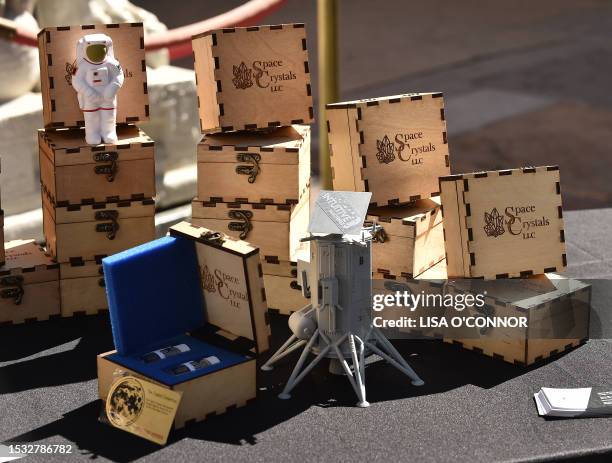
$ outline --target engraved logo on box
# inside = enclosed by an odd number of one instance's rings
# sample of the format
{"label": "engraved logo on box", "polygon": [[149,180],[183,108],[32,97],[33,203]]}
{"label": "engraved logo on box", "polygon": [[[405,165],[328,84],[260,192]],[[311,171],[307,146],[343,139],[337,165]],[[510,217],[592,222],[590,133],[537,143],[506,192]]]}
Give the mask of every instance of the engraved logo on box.
{"label": "engraved logo on box", "polygon": [[519,236],[524,240],[531,239],[535,239],[538,228],[550,226],[550,220],[545,216],[533,216],[538,213],[536,206],[532,204],[520,206],[509,206],[504,209],[504,215],[501,215],[495,207],[490,213],[485,212],[484,217],[485,223],[484,230],[487,236],[492,237],[497,237],[503,235],[507,230],[510,235]]}
{"label": "engraved logo on box", "polygon": [[256,60],[252,62],[250,67],[245,64],[245,62],[241,62],[238,66],[234,65],[232,66],[234,78],[231,80],[236,89],[258,88],[268,90],[273,93],[285,91],[284,82],[297,79],[295,72],[290,69],[286,69],[286,66],[282,60],[273,60]]}
{"label": "engraved logo on box", "polygon": [[435,151],[436,147],[432,142],[424,143],[424,134],[423,130],[414,132],[397,133],[392,142],[386,133],[382,140],[376,140],[377,153],[376,156],[380,163],[388,164],[397,158],[403,162],[408,162],[412,165],[422,165],[424,159],[422,155],[426,153]]}
{"label": "engraved logo on box", "polygon": [[484,215],[485,219],[485,223],[484,230],[487,236],[497,237],[501,235],[505,232],[504,225],[503,216],[499,214],[498,210],[495,208],[489,213],[485,212]]}
{"label": "engraved logo on box", "polygon": [[203,290],[211,294],[216,293],[222,298],[228,301],[231,306],[235,308],[240,308],[243,301],[248,301],[248,295],[242,289],[241,279],[235,276],[229,274],[219,269],[215,269],[211,272],[206,264],[201,270],[201,282]]}
{"label": "engraved logo on box", "polygon": [[117,384],[111,394],[107,408],[107,415],[109,419],[115,426],[124,427],[134,423],[139,417],[143,410],[145,402],[145,393],[141,384],[136,380],[132,378],[127,378]]}
{"label": "engraved logo on box", "polygon": [[252,70],[247,67],[243,61],[239,66],[233,66],[233,73],[234,77],[232,81],[234,85],[237,89],[245,89],[250,87],[253,85],[252,76]]}
{"label": "engraved logo on box", "polygon": [[395,159],[395,146],[389,139],[387,135],[385,135],[382,141],[377,139],[377,152],[376,156],[379,162],[387,164],[391,162]]}

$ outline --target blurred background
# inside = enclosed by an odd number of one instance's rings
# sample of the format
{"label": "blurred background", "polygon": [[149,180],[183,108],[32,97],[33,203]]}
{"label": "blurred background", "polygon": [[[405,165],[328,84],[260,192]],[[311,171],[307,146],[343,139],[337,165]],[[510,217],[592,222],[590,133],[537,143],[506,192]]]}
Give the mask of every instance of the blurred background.
{"label": "blurred background", "polygon": [[[608,90],[612,68],[612,2],[605,0],[515,0],[501,3],[482,0],[382,0],[338,0],[335,18],[337,36],[338,100],[344,100],[414,92],[442,91],[445,95],[452,173],[533,165],[560,164],[565,209],[603,208],[612,206],[611,157],[612,95]],[[162,52],[150,57],[149,79],[152,122],[141,125],[158,143],[156,167],[161,224],[189,214],[188,202],[195,193],[195,147],[199,137],[191,56],[172,61]],[[0,154],[2,158],[2,206],[6,211],[7,239],[38,228],[40,220],[36,129],[42,126],[40,97],[34,86],[22,92],[0,95]],[[213,17],[246,3],[236,0],[126,0],[0,0],[5,16],[28,23],[28,13],[39,27],[96,22],[96,18],[143,20],[149,32],[175,28]],[[320,96],[318,81],[317,0],[287,0],[257,21],[264,24],[306,22],[315,101]],[[0,50],[0,77],[14,82],[18,50],[6,50]],[[8,8],[10,1],[30,9],[19,16]],[[318,143],[313,141],[313,165],[317,165]],[[94,15],[86,20],[75,21],[76,15]]]}

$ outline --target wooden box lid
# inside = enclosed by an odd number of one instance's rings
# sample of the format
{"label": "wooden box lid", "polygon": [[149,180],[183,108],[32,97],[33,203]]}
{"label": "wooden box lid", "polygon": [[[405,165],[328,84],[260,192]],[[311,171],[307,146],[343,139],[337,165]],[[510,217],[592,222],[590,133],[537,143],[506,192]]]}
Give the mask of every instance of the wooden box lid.
{"label": "wooden box lid", "polygon": [[194,52],[200,124],[203,133],[285,126],[312,122],[314,118],[311,92],[306,35],[304,24],[283,24],[279,25],[221,29],[194,36],[192,44]]}
{"label": "wooden box lid", "polygon": [[413,204],[402,206],[387,206],[369,207],[366,220],[370,222],[376,222],[383,226],[385,233],[396,236],[414,239],[442,222],[442,216],[440,208],[440,198],[436,197],[437,198],[418,200]]}
{"label": "wooden box lid", "polygon": [[269,347],[269,328],[266,315],[267,309],[263,277],[259,256],[259,249],[244,241],[238,240],[186,222],[182,222],[171,227],[169,231],[171,236],[187,238],[195,242],[205,309],[205,321],[233,335],[255,341],[257,352],[265,352]]}
{"label": "wooden box lid", "polygon": [[46,211],[51,217],[56,224],[63,224],[104,220],[110,220],[107,218],[96,218],[97,214],[101,211],[117,211],[119,219],[127,219],[137,217],[152,217],[155,212],[155,201],[151,199],[123,200],[115,202],[111,202],[87,204],[77,204],[65,206],[58,206],[54,207],[49,204],[46,196],[42,196]]}
{"label": "wooden box lid", "polygon": [[84,116],[78,105],[77,95],[71,85],[72,68],[75,61],[77,41],[85,35],[99,33],[107,34],[113,41],[114,54],[123,69],[125,80],[117,95],[117,124],[147,121],[149,117],[149,109],[144,44],[144,32],[142,23],[123,23],[118,24],[51,27],[43,29],[38,33],[38,39],[44,126],[48,128],[75,127],[84,126]]}
{"label": "wooden box lid", "polygon": [[450,170],[443,97],[443,93],[419,93],[351,101],[326,105],[334,186],[335,190],[362,191],[372,192],[371,202],[377,205],[394,205],[438,195],[437,177],[450,174]]}
{"label": "wooden box lid", "polygon": [[196,198],[192,202],[192,217],[197,218],[206,218],[222,220],[242,220],[240,212],[246,212],[249,221],[261,221],[270,222],[289,223],[291,207],[290,205],[272,204],[258,203],[254,204],[248,203],[225,203],[200,201]]}
{"label": "wooden box lid", "polygon": [[559,171],[557,165],[454,175],[440,178],[440,185],[444,219],[445,241],[450,277],[461,276],[493,278],[503,278],[561,271],[567,266]]}
{"label": "wooden box lid", "polygon": [[107,154],[116,155],[117,160],[153,159],[155,142],[144,131],[133,125],[117,126],[118,143],[114,144],[88,145],[85,141],[84,129],[69,129],[47,130],[42,129],[38,131],[39,141],[39,146],[43,147],[43,151],[56,167],[83,164],[92,164],[97,162],[95,157]]}
{"label": "wooden box lid", "polygon": [[55,263],[50,256],[46,254],[43,248],[36,244],[34,240],[15,240],[4,243],[6,263],[0,267],[0,283],[4,286],[13,286],[7,278],[16,277],[21,279],[21,284],[39,283],[59,280],[59,264]]}
{"label": "wooden box lid", "polygon": [[198,162],[225,163],[235,163],[244,162],[237,159],[237,153],[244,152],[254,152],[261,155],[260,164],[279,164],[296,165],[299,161],[299,154],[305,145],[305,141],[310,135],[310,127],[302,125],[293,125],[293,126],[277,128],[267,131],[246,131],[205,135],[198,145]]}

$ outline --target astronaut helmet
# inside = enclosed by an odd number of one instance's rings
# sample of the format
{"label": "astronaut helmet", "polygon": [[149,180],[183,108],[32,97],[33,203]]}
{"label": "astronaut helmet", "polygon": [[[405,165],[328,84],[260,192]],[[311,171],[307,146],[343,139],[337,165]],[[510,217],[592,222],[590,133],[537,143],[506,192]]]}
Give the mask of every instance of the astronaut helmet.
{"label": "astronaut helmet", "polygon": [[114,61],[113,41],[107,34],[90,34],[82,37],[77,43],[77,62],[81,60],[85,60],[93,64],[101,64],[109,60]]}

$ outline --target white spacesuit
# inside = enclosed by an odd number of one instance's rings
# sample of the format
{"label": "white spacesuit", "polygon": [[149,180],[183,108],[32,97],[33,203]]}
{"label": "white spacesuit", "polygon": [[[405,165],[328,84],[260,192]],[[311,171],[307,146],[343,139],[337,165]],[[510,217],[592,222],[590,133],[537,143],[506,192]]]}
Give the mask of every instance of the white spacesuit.
{"label": "white spacesuit", "polygon": [[124,76],[120,65],[114,56],[112,39],[104,34],[92,34],[82,37],[77,43],[77,48],[75,68],[76,70],[72,78],[72,86],[77,92],[79,105],[84,114],[86,143],[90,144],[111,143],[117,143],[116,124],[117,93],[124,81]]}

